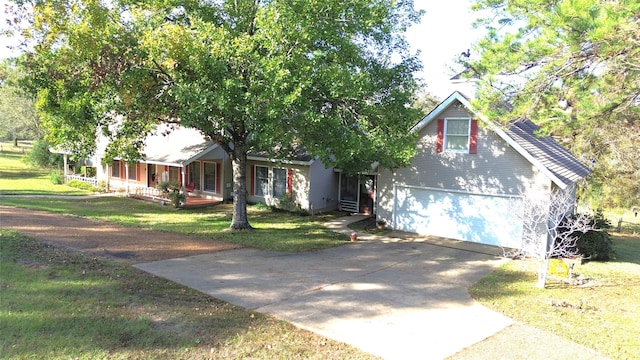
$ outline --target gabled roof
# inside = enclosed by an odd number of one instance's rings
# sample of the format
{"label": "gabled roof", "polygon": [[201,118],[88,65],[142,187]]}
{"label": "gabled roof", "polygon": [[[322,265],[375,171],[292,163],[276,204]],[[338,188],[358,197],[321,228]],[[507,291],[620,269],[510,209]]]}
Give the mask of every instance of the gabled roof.
{"label": "gabled roof", "polygon": [[575,182],[587,176],[591,171],[587,166],[582,163],[551,137],[540,137],[535,134],[541,128],[530,120],[512,121],[506,133],[511,137],[538,160],[557,177],[564,183]]}
{"label": "gabled roof", "polygon": [[428,114],[410,130],[419,131],[432,121],[436,119],[455,102],[459,102],[476,118],[480,120],[537,168],[553,181],[556,185],[563,189],[572,183],[587,176],[590,172],[589,168],[583,164],[551,137],[540,137],[535,134],[539,127],[529,120],[511,122],[507,130],[504,130],[481,114],[474,110],[468,98],[456,90]]}

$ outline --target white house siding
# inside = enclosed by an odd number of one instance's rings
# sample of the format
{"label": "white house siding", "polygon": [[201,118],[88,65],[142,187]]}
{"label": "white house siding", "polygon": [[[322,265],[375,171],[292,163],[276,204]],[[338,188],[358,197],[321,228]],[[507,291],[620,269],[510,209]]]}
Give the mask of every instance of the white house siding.
{"label": "white house siding", "polygon": [[309,195],[310,205],[309,209],[314,213],[332,211],[338,208],[338,178],[339,174],[334,171],[333,168],[328,169],[324,167],[323,163],[319,161],[315,161],[310,165],[309,184],[310,188]]}
{"label": "white house siding", "polygon": [[[477,154],[471,154],[436,152],[437,121],[433,120],[420,131],[417,147],[418,153],[412,160],[408,167],[397,169],[393,172],[382,168],[377,182],[379,193],[377,215],[394,228],[404,229],[403,224],[394,224],[393,211],[408,209],[399,207],[398,200],[393,195],[407,195],[406,188],[415,189],[410,195],[430,199],[436,203],[443,202],[430,208],[425,204],[419,205],[432,216],[443,211],[443,204],[455,200],[459,207],[457,215],[468,217],[469,223],[473,223],[471,213],[479,214],[478,221],[489,221],[492,215],[497,219],[509,215],[514,215],[503,223],[511,223],[518,211],[518,197],[522,194],[534,190],[539,193],[548,193],[552,182],[500,137],[481,123],[479,125]],[[469,231],[450,229],[445,228],[451,225],[441,220],[433,226],[444,228],[438,233],[433,233],[434,227],[415,225],[409,228],[414,232],[444,236],[479,242],[495,243],[495,240],[485,241]],[[441,114],[437,118],[460,117],[472,117],[457,101]],[[515,227],[511,233],[519,231]],[[493,210],[494,214],[485,214]]]}

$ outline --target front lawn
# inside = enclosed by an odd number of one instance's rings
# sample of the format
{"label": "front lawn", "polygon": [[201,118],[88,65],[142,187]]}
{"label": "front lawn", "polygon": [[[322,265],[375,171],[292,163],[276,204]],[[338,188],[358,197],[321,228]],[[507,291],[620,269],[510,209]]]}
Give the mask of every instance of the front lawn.
{"label": "front lawn", "polygon": [[586,279],[582,286],[568,285],[559,278],[553,278],[549,281],[546,289],[539,289],[535,286],[536,278],[536,263],[532,261],[511,261],[476,284],[470,290],[470,295],[484,305],[518,321],[555,334],[594,349],[606,356],[617,359],[639,358],[640,350],[640,271],[640,236],[620,235],[613,237],[616,260],[608,262],[590,262],[576,266],[575,271],[582,278]]}
{"label": "front lawn", "polygon": [[225,204],[203,209],[177,209],[171,206],[163,206],[158,203],[122,197],[104,197],[91,199],[14,198],[2,198],[2,204],[46,211],[69,215],[75,215],[132,227],[137,227],[190,235],[196,237],[219,240],[257,249],[290,252],[310,251],[342,245],[348,239],[346,235],[336,233],[324,227],[323,223],[335,217],[337,214],[324,214],[313,216],[303,216],[281,212],[274,212],[265,207],[255,206],[248,206],[249,221],[256,230],[249,232],[244,231],[236,232],[229,231],[232,214],[232,205]]}
{"label": "front lawn", "polygon": [[25,162],[25,158],[30,148],[25,146],[14,148],[12,144],[2,143],[0,153],[0,195],[81,195],[91,193],[87,191],[75,188],[62,184],[53,184],[50,179],[50,174],[51,170],[34,167]]}
{"label": "front lawn", "polygon": [[151,275],[124,264],[46,245],[14,232],[4,230],[0,235],[0,354],[3,359],[234,359],[242,358],[261,359],[371,359],[372,357],[352,347],[297,328],[286,322],[221,301],[194,290]]}

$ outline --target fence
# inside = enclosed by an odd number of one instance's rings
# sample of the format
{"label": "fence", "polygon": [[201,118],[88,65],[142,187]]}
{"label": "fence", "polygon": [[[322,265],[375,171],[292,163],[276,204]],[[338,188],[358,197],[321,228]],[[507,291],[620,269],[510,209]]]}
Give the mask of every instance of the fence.
{"label": "fence", "polygon": [[640,218],[636,218],[631,221],[626,221],[622,219],[624,218],[619,218],[617,224],[616,228],[616,232],[620,233],[624,231],[626,234],[626,232],[633,233],[640,233]]}
{"label": "fence", "polygon": [[80,175],[65,175],[65,182],[67,182],[71,180],[77,180],[91,185],[97,188],[98,186],[98,182],[97,178],[93,177],[87,177]]}

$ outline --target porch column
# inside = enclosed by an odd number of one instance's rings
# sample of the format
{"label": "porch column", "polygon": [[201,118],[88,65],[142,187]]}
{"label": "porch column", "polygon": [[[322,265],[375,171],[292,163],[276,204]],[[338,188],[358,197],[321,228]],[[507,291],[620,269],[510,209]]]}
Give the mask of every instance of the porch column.
{"label": "porch column", "polygon": [[126,163],[125,164],[125,193],[127,197],[130,195],[129,190],[129,166],[128,162]]}
{"label": "porch column", "polygon": [[185,170],[185,166],[183,163],[181,166],[181,172],[180,185],[183,187],[185,187],[187,183]]}
{"label": "porch column", "polygon": [[63,167],[64,165],[63,171],[63,175],[65,176],[67,175],[68,163],[68,154],[64,153],[63,156]]}

